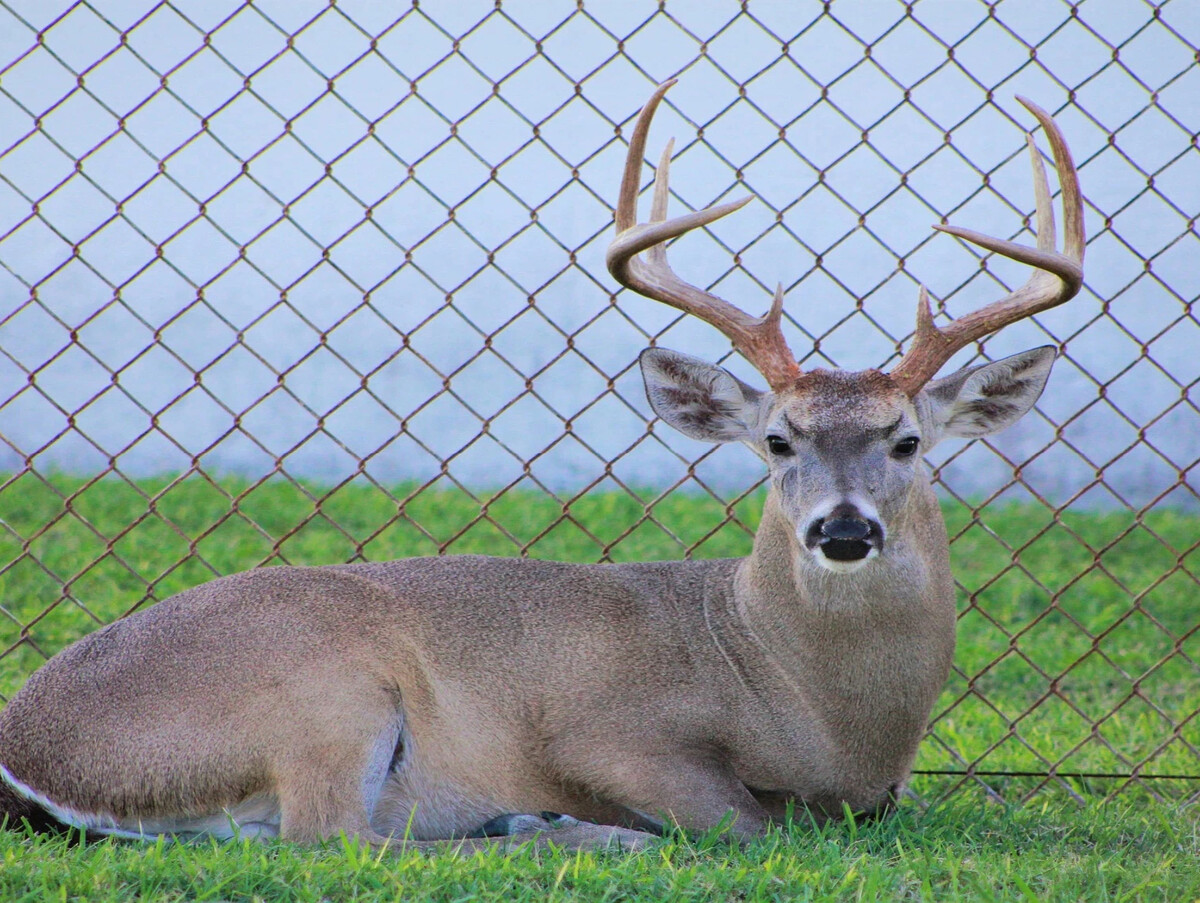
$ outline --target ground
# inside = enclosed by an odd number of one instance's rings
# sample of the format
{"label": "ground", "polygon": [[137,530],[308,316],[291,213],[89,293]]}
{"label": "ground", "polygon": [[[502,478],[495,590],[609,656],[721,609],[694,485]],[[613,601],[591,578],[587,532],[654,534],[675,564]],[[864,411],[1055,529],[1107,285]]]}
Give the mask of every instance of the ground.
{"label": "ground", "polygon": [[[279,843],[145,845],[110,841],[85,845],[0,831],[0,899],[7,900],[600,900],[1200,900],[1200,816],[1193,802],[1199,793],[1200,617],[1195,606],[1200,516],[1180,511],[1056,513],[1041,505],[1000,504],[977,509],[949,502],[945,508],[961,592],[957,666],[933,715],[932,732],[918,756],[913,798],[882,824],[812,826],[803,819],[742,850],[719,838],[670,837],[646,854],[571,855],[526,851],[468,857],[377,854],[340,841],[315,850]],[[743,525],[722,525],[727,508],[709,497],[677,493],[653,506],[655,522],[643,521],[644,504],[623,492],[594,493],[569,506],[533,492],[474,498],[462,491],[304,484],[162,479],[136,483],[27,475],[0,483],[0,617],[0,693],[10,695],[49,653],[130,609],[220,574],[282,561],[311,564],[448,552],[478,552],[586,561],[745,554],[762,500],[754,493],[731,507]],[[1144,774],[1185,776],[1132,783],[1122,777],[1136,764]],[[969,762],[982,777],[954,776]]]}

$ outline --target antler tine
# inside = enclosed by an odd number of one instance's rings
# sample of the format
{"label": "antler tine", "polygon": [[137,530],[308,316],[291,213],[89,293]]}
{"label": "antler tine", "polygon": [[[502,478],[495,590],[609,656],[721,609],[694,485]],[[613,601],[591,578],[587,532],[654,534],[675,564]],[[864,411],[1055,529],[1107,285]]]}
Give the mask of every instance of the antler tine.
{"label": "antler tine", "polygon": [[1005,326],[1058,305],[1072,298],[1082,286],[1085,238],[1081,195],[1073,159],[1059,128],[1050,115],[1028,99],[1016,97],[1040,122],[1051,146],[1061,188],[1064,219],[1064,251],[1057,252],[1053,206],[1043,162],[1031,134],[1026,134],[1031,156],[1037,215],[1037,248],[1032,248],[960,227],[935,224],[934,228],[1036,268],[1026,283],[1012,293],[941,328],[934,326],[926,292],[922,286],[917,328],[912,345],[890,376],[912,398],[959,349]]}
{"label": "antler tine", "polygon": [[[658,86],[638,116],[630,141],[615,216],[617,233],[606,254],[607,269],[620,284],[644,296],[662,302],[702,319],[722,332],[732,341],[734,348],[756,367],[774,391],[791,385],[801,372],[781,332],[782,286],[777,291],[769,312],[762,318],[753,317],[728,302],[680,279],[667,262],[665,242],[735,211],[751,201],[751,196],[666,220],[670,160],[674,140],[665,148],[656,171],[651,217],[647,223],[637,223],[637,198],[646,140],[653,115],[666,92],[675,82],[674,78]],[[637,256],[647,250],[646,260]]]}

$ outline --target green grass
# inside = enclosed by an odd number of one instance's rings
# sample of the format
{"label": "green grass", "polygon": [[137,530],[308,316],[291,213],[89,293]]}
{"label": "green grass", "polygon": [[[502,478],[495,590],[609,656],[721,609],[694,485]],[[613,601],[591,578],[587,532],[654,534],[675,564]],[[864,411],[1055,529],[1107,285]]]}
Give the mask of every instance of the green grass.
{"label": "green grass", "polygon": [[713,837],[694,842],[676,836],[643,854],[567,854],[526,850],[465,857],[379,854],[339,841],[314,850],[279,842],[145,846],[108,841],[84,848],[13,832],[0,832],[0,897],[6,901],[49,900],[125,901],[130,899],[307,901],[396,900],[602,901],[653,900],[692,901],[989,901],[1192,901],[1200,896],[1200,842],[1195,817],[1141,808],[1012,808],[956,803],[925,812],[910,807],[885,822],[867,825],[790,826],[740,851]]}
{"label": "green grass", "polygon": [[[1173,804],[1200,792],[1197,780],[1154,780],[1127,787],[1121,773],[1200,775],[1200,693],[1199,516],[1164,509],[1135,523],[1127,513],[1068,512],[1059,518],[1037,505],[996,505],[977,513],[950,504],[945,508],[961,592],[957,668],[935,710],[932,733],[917,759],[918,772],[1045,772],[1049,762],[1067,777],[918,774],[913,786],[931,810],[910,803],[894,820],[871,826],[796,827],[742,852],[678,839],[645,856],[496,855],[481,859],[373,858],[339,844],[316,852],[282,845],[144,847],[108,842],[85,848],[0,832],[0,899],[122,898],[403,899],[419,898],[702,899],[1195,899],[1200,896],[1196,815]],[[26,475],[0,482],[0,692],[10,696],[47,655],[117,616],[215,576],[282,561],[312,564],[464,551],[583,561],[745,555],[762,501],[756,494],[732,506],[740,524],[724,524],[727,508],[709,497],[677,493],[654,504],[654,522],[643,521],[643,503],[625,493],[595,493],[568,506],[531,491],[477,499],[454,488],[348,486],[167,478],[137,482]],[[1036,790],[1032,804],[1011,811],[986,799],[1023,800]]]}

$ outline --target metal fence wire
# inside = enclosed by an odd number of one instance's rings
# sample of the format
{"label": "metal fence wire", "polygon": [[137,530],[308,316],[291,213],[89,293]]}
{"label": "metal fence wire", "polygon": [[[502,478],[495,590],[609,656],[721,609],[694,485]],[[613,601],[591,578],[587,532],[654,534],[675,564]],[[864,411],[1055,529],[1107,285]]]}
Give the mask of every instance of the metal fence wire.
{"label": "metal fence wire", "polygon": [[[711,554],[749,537],[762,474],[742,449],[708,449],[653,425],[633,360],[651,342],[714,359],[757,381],[711,330],[615,287],[602,262],[632,117],[657,82],[678,76],[650,140],[655,151],[674,133],[673,210],[695,208],[750,191],[753,204],[674,247],[675,269],[757,314],[778,280],[788,292],[786,328],[805,365],[887,366],[911,336],[917,283],[928,285],[944,318],[978,307],[1027,275],[927,227],[947,220],[1027,242],[1032,199],[1023,135],[1030,119],[1011,97],[1024,93],[1055,114],[1079,163],[1089,237],[1087,286],[1077,300],[960,353],[956,364],[1050,342],[1063,348],[1049,391],[1017,429],[931,458],[938,490],[951,503],[952,555],[991,569],[960,582],[961,630],[981,639],[961,652],[918,762],[917,792],[932,799],[972,786],[1009,797],[1138,791],[1187,802],[1200,796],[1198,556],[1189,479],[1200,457],[1196,210],[1200,207],[1200,12],[1191,0],[1055,2],[583,2],[512,0],[446,3],[0,0],[0,668],[6,695],[69,638],[229,567],[231,529],[259,563],[378,558],[395,531],[409,531],[431,552],[456,551],[483,533],[498,553],[546,555],[566,530],[600,562],[645,553],[647,536],[674,555]],[[670,511],[678,492],[711,500],[712,522],[681,525]],[[597,498],[626,518],[611,535],[596,530],[587,505]],[[97,490],[131,500],[133,514],[107,520]],[[472,513],[449,526],[437,517],[453,496],[469,499]],[[548,514],[528,530],[504,513],[544,505]],[[282,485],[295,506],[269,511],[262,491]],[[137,536],[152,535],[171,562],[145,557]],[[1134,577],[1110,564],[1132,550],[1144,569]],[[119,610],[95,603],[114,583],[123,588]]]}

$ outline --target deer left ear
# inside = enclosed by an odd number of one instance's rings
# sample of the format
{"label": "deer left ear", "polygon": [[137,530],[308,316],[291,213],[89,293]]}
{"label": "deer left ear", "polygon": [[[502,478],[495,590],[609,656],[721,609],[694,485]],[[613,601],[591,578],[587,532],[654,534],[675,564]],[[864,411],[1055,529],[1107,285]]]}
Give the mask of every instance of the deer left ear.
{"label": "deer left ear", "polygon": [[933,435],[929,447],[944,437],[975,438],[997,432],[1013,424],[1031,409],[1043,391],[1056,355],[1054,346],[1044,346],[990,363],[963,369],[947,377],[929,383],[917,398],[923,397],[925,404]]}

